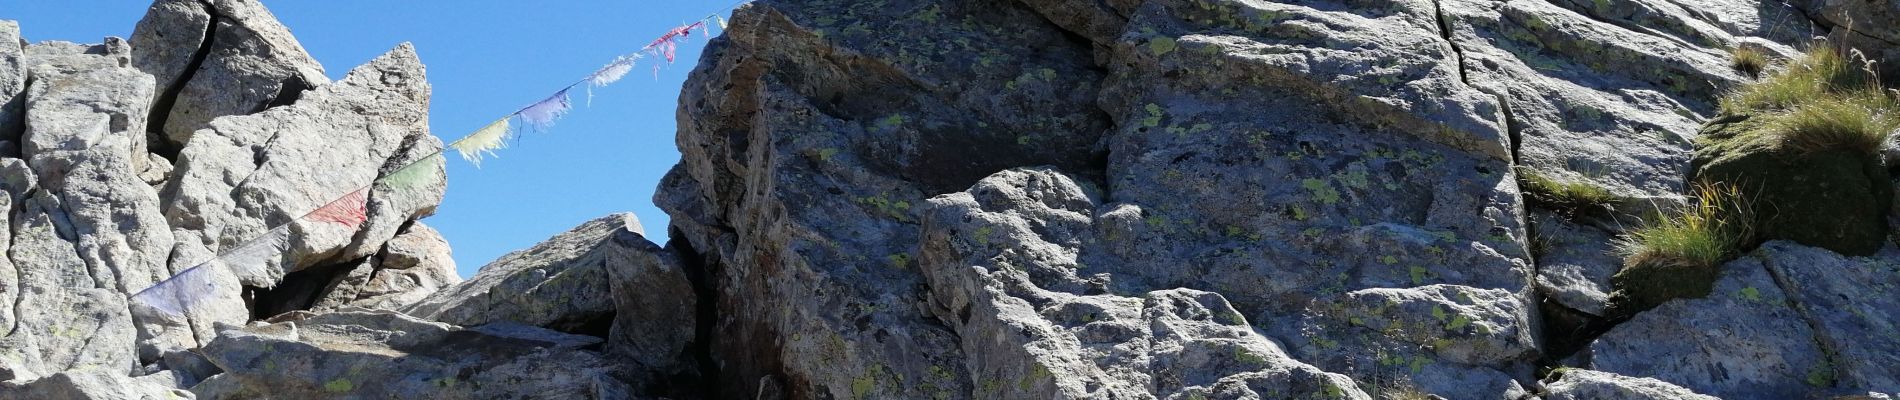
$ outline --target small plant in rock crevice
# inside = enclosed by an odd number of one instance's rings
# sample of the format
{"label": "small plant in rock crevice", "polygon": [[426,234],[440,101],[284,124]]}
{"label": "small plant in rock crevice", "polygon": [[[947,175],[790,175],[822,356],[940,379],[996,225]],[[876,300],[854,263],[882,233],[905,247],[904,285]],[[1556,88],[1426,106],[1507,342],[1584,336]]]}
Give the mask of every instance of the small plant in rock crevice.
{"label": "small plant in rock crevice", "polygon": [[1625,266],[1611,278],[1615,287],[1606,316],[1613,318],[1626,318],[1672,299],[1702,297],[1707,295],[1719,273],[1720,265],[1737,256],[1753,239],[1754,206],[1748,196],[1734,186],[1705,184],[1696,186],[1693,194],[1695,201],[1678,215],[1657,218],[1652,224],[1629,231],[1618,247],[1625,257]]}
{"label": "small plant in rock crevice", "polygon": [[1582,180],[1559,180],[1529,168],[1517,168],[1519,187],[1527,201],[1550,208],[1571,217],[1584,213],[1609,210],[1612,205],[1618,201],[1618,197],[1604,187]]}
{"label": "small plant in rock crevice", "polygon": [[1759,78],[1761,73],[1768,67],[1769,59],[1764,51],[1755,47],[1736,47],[1731,53],[1730,68],[1751,78]]}

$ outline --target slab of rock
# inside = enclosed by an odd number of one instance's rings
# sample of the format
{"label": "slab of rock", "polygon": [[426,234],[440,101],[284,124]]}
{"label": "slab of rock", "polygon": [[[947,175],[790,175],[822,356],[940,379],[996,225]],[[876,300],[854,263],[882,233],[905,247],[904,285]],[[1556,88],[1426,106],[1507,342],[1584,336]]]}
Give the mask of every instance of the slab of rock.
{"label": "slab of rock", "polygon": [[[1289,357],[1278,344],[1258,333],[1220,294],[1189,289],[1151,291],[1134,297],[1105,292],[1105,274],[1089,276],[1077,257],[1084,247],[1097,242],[1089,216],[1099,204],[1099,190],[1081,187],[1071,177],[1047,168],[1007,170],[985,179],[966,192],[935,197],[924,207],[924,244],[915,267],[927,277],[933,313],[956,331],[968,360],[961,366],[977,384],[974,393],[925,392],[920,395],[941,397],[1110,398],[1208,398],[1287,397],[1368,398],[1349,377],[1327,373]],[[863,373],[872,388],[892,385],[890,371],[871,367]],[[895,260],[894,268],[909,268],[908,254]],[[957,366],[930,366],[942,370]]]}
{"label": "slab of rock", "polygon": [[135,29],[131,41],[133,47],[141,50],[134,54],[133,65],[157,77],[162,95],[153,111],[153,119],[164,123],[153,128],[166,142],[163,147],[174,151],[183,147],[197,130],[209,127],[214,118],[232,115],[247,115],[296,101],[302,92],[329,83],[322,66],[313,59],[283,25],[256,0],[161,0],[155,2]]}
{"label": "slab of rock", "polygon": [[[1615,6],[1579,1],[1446,0],[1438,2],[1445,37],[1456,49],[1458,67],[1469,85],[1496,96],[1506,106],[1518,163],[1558,179],[1587,182],[1624,197],[1676,196],[1683,186],[1682,174],[1699,124],[1714,111],[1716,97],[1745,79],[1728,67],[1728,51],[1737,36],[1710,24],[1725,22],[1671,2],[1632,2]],[[1757,35],[1757,29],[1744,20],[1738,30]],[[1722,6],[1755,9],[1755,3]]]}
{"label": "slab of rock", "polygon": [[1610,278],[1623,267],[1623,258],[1617,253],[1615,233],[1591,225],[1570,221],[1550,212],[1531,211],[1534,247],[1542,249],[1535,259],[1537,264],[1537,283],[1539,291],[1549,300],[1571,309],[1601,317],[1613,289]]}
{"label": "slab of rock", "polygon": [[1612,373],[1580,369],[1568,369],[1558,372],[1561,376],[1553,382],[1546,383],[1544,398],[1548,400],[1582,400],[1605,399],[1638,400],[1718,400],[1714,397],[1698,394],[1690,390],[1651,378],[1638,378],[1619,375]]}
{"label": "slab of rock", "polygon": [[1824,347],[1833,371],[1818,371],[1814,378],[1822,378],[1840,388],[1900,393],[1900,331],[1895,330],[1900,324],[1900,250],[1890,244],[1873,257],[1846,257],[1826,250],[1783,241],[1770,241],[1757,250],[1779,285],[1787,291],[1807,323],[1815,329],[1817,341]]}
{"label": "slab of rock", "polygon": [[338,277],[312,306],[311,310],[328,310],[347,306],[376,309],[395,310],[420,301],[439,290],[463,281],[456,271],[449,245],[439,232],[417,221],[384,244],[383,250]]}
{"label": "slab of rock", "polygon": [[10,387],[5,383],[0,383],[0,400],[101,400],[114,399],[137,400],[189,400],[197,397],[189,391],[177,388],[175,379],[170,371],[136,377],[128,377],[105,371],[71,371],[60,373],[15,387]]}
{"label": "slab of rock", "polygon": [[26,87],[27,66],[20,29],[16,21],[8,20],[0,20],[0,140],[17,142],[23,131],[25,98],[23,94]]}
{"label": "slab of rock", "polygon": [[628,261],[618,257],[629,253],[610,250],[623,244],[615,237],[623,232],[641,234],[643,230],[634,214],[624,212],[589,221],[527,249],[509,253],[481,268],[470,280],[446,288],[402,309],[406,313],[426,319],[467,326],[481,325],[492,322],[510,322],[572,332],[579,332],[613,318],[616,306],[610,283],[610,269],[626,265]]}
{"label": "slab of rock", "polygon": [[667,394],[662,386],[679,385],[689,376],[699,378],[695,355],[688,353],[690,343],[698,340],[700,323],[699,296],[689,278],[689,272],[677,249],[660,247],[647,240],[637,229],[623,229],[612,232],[602,247],[614,312],[613,322],[607,338],[606,351],[625,362],[633,383],[644,393]]}
{"label": "slab of rock", "polygon": [[223,372],[193,387],[193,392],[203,399],[276,398],[343,399],[374,397],[460,399],[521,398],[630,399],[628,386],[613,377],[614,363],[596,353],[579,348],[600,343],[598,338],[565,334],[532,327],[504,324],[467,328],[421,320],[391,311],[347,309],[324,313],[301,312],[283,315],[277,322],[224,331],[202,350]]}
{"label": "slab of rock", "polygon": [[1590,344],[1591,369],[1632,377],[1649,377],[1725,399],[1798,399],[1832,385],[1835,368],[1817,341],[1815,333],[1756,253],[1722,265],[1722,273],[1707,298],[1671,300],[1620,324]]}

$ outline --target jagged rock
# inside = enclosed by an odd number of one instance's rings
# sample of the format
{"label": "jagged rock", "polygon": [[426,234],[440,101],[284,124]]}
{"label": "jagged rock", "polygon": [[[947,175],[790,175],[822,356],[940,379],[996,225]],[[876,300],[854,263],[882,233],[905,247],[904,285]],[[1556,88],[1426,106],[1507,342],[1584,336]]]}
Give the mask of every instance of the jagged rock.
{"label": "jagged rock", "polygon": [[134,53],[133,65],[157,77],[161,94],[153,119],[164,124],[153,128],[166,142],[162,148],[175,150],[184,147],[196,130],[211,127],[211,121],[221,116],[250,114],[296,101],[303,91],[328,84],[324,70],[273,15],[255,0],[162,0],[154,2],[135,30],[130,43],[139,51]]}
{"label": "jagged rock", "polygon": [[1834,369],[1816,342],[1815,332],[1802,317],[1785,291],[1776,283],[1758,253],[1722,265],[1722,273],[1707,298],[1671,300],[1620,324],[1590,344],[1591,369],[1633,377],[1650,377],[1724,399],[1778,399],[1801,398],[1820,387],[1832,385]]}
{"label": "jagged rock", "polygon": [[[602,324],[614,317],[616,299],[611,294],[609,269],[635,267],[623,257],[630,253],[613,249],[631,244],[617,236],[626,233],[642,235],[644,231],[633,213],[620,213],[592,220],[525,250],[512,252],[483,267],[468,281],[449,287],[403,309],[405,313],[432,320],[467,326],[503,321],[573,332],[604,328]],[[656,294],[663,296],[680,292],[671,287],[662,287]]]}
{"label": "jagged rock", "polygon": [[1895,327],[1900,325],[1900,250],[1889,244],[1873,258],[1846,257],[1826,250],[1780,241],[1773,241],[1763,245],[1758,253],[1780,287],[1790,294],[1790,301],[1799,311],[1804,321],[1816,331],[1815,341],[1819,342],[1833,371],[1815,377],[1832,381],[1836,387],[1865,391],[1900,392],[1900,336]]}
{"label": "jagged rock", "polygon": [[1538,289],[1548,299],[1565,307],[1593,315],[1602,316],[1613,289],[1610,278],[1623,267],[1623,258],[1616,252],[1616,235],[1598,227],[1566,220],[1550,212],[1532,211],[1532,249],[1542,249],[1536,256]]}
{"label": "jagged rock", "polygon": [[661,391],[660,385],[679,384],[680,377],[696,375],[694,355],[687,352],[699,329],[698,298],[683,261],[676,249],[659,247],[649,241],[636,229],[618,229],[608,236],[601,248],[614,307],[614,316],[606,345],[607,351],[626,363],[636,385],[646,391]]}
{"label": "jagged rock", "polygon": [[314,304],[311,310],[327,310],[348,306],[364,308],[395,310],[422,300],[437,291],[463,281],[456,271],[449,245],[439,232],[417,221],[384,244],[382,251],[336,279]]}
{"label": "jagged rock", "polygon": [[1567,369],[1560,372],[1561,376],[1553,382],[1546,384],[1544,400],[1584,400],[1607,399],[1632,400],[1718,400],[1717,398],[1698,394],[1690,390],[1651,378],[1637,378],[1597,371],[1578,369]]}
{"label": "jagged rock", "polygon": [[[352,71],[343,80],[306,93],[296,104],[249,115],[214,119],[209,129],[199,131],[179,155],[173,174],[162,191],[168,219],[181,245],[175,263],[192,263],[209,258],[212,251],[228,248],[263,234],[273,225],[289,223],[292,237],[287,253],[278,264],[265,266],[267,276],[246,276],[244,285],[274,287],[284,274],[312,266],[355,260],[376,253],[407,221],[432,214],[444,191],[439,140],[428,134],[426,111],[430,89],[411,45],[404,44]],[[357,227],[298,218],[333,200],[369,185],[371,181],[420,158],[425,178],[405,187],[378,186],[369,189],[366,221]]]}
{"label": "jagged rock", "polygon": [[17,142],[23,132],[25,98],[23,94],[26,87],[27,66],[20,29],[16,21],[0,20],[0,140]]}
{"label": "jagged rock", "polygon": [[627,385],[612,377],[613,363],[597,354],[580,348],[597,344],[599,339],[516,325],[500,324],[468,328],[421,320],[391,311],[348,309],[325,313],[296,312],[279,317],[277,322],[224,331],[202,350],[223,372],[192,388],[202,399],[281,398],[326,399],[377,397],[452,399],[533,398],[590,399],[631,399]]}
{"label": "jagged rock", "polygon": [[[738,8],[724,37],[711,42],[683,92],[679,144],[684,156],[655,197],[699,262],[715,274],[707,279],[714,310],[712,357],[722,361],[719,397],[753,397],[762,386],[783,388],[790,397],[849,397],[872,365],[886,364],[884,375],[908,377],[859,391],[873,397],[905,397],[931,392],[975,393],[953,334],[912,305],[925,293],[917,272],[891,269],[889,256],[914,252],[919,232],[911,208],[933,194],[960,191],[995,171],[1018,166],[1053,165],[1085,171],[1101,155],[1096,143],[1108,122],[1094,106],[1102,77],[1087,46],[1018,3],[1001,1],[909,2],[771,1]],[[933,373],[928,365],[949,365]]]}
{"label": "jagged rock", "polygon": [[60,373],[16,387],[9,387],[4,383],[0,383],[0,400],[189,400],[197,398],[191,392],[176,388],[175,377],[168,371],[137,377],[128,377],[105,371],[69,371]]}
{"label": "jagged rock", "polygon": [[[974,393],[957,393],[945,388],[918,393],[925,397],[1118,398],[1232,398],[1325,396],[1329,398],[1368,398],[1349,377],[1324,372],[1289,357],[1278,345],[1253,330],[1245,318],[1217,293],[1183,289],[1148,292],[1137,297],[1104,292],[1102,274],[1089,278],[1077,254],[1098,244],[1088,218],[1099,204],[1099,190],[1083,188],[1068,176],[1049,169],[1018,169],[1001,172],[977,183],[969,191],[932,198],[924,208],[924,245],[915,265],[931,289],[931,311],[954,330],[967,357],[962,366],[929,364],[925,368],[944,376],[960,366],[976,384]],[[894,384],[891,371],[917,367],[878,365],[860,370],[869,394]],[[890,259],[892,269],[909,270],[909,254]],[[824,342],[838,339],[817,337],[803,340]]]}
{"label": "jagged rock", "polygon": [[25,176],[8,178],[20,206],[9,206],[11,229],[10,265],[2,265],[17,282],[18,296],[0,301],[20,313],[7,322],[16,325],[4,341],[11,342],[5,374],[10,379],[30,379],[76,368],[97,367],[122,371],[136,364],[135,341],[151,340],[160,333],[134,328],[125,297],[172,274],[166,263],[173,240],[158,207],[157,194],[133,173],[143,160],[144,111],[152,95],[152,79],[140,71],[120,67],[106,55],[89,54],[78,45],[69,52],[52,51],[34,67],[26,101],[25,163],[10,165],[9,172]]}

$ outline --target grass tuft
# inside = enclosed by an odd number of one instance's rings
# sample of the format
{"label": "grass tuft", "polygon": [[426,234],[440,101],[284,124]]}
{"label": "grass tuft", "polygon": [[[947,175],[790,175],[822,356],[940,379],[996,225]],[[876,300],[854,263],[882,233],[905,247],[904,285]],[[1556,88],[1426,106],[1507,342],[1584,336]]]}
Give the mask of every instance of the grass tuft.
{"label": "grass tuft", "polygon": [[[1790,61],[1787,66],[1758,81],[1735,90],[1721,100],[1722,112],[1733,115],[1750,115],[1764,119],[1779,137],[1778,142],[1805,154],[1828,149],[1845,149],[1866,154],[1877,154],[1889,136],[1900,127],[1900,101],[1881,88],[1878,77],[1858,58],[1828,45],[1816,45],[1798,59]],[[1744,51],[1738,48],[1735,63],[1740,65]]]}
{"label": "grass tuft", "polygon": [[1721,264],[1737,256],[1753,238],[1753,206],[1740,190],[1730,186],[1703,184],[1695,187],[1696,202],[1677,216],[1659,219],[1650,225],[1627,233],[1617,246],[1625,257],[1625,266],[1610,279],[1616,289],[1611,295],[1603,316],[1608,320],[1621,322],[1673,299],[1706,297],[1719,277]]}
{"label": "grass tuft", "polygon": [[1584,180],[1567,181],[1555,179],[1529,168],[1518,168],[1518,177],[1521,190],[1529,201],[1572,215],[1585,211],[1605,209],[1615,203],[1619,199],[1607,189]]}
{"label": "grass tuft", "polygon": [[1625,269],[1644,266],[1663,266],[1713,269],[1739,253],[1752,234],[1753,207],[1737,188],[1729,185],[1697,185],[1694,192],[1697,201],[1680,215],[1661,219],[1653,224],[1629,232],[1619,246],[1625,257]]}
{"label": "grass tuft", "polygon": [[1782,133],[1782,144],[1793,147],[1798,153],[1808,154],[1831,149],[1842,149],[1861,152],[1868,155],[1876,155],[1894,131],[1900,127],[1900,107],[1895,107],[1891,97],[1876,95],[1847,98],[1826,98],[1800,105],[1776,118],[1771,123],[1772,128]]}
{"label": "grass tuft", "polygon": [[1731,54],[1732,56],[1730,64],[1731,68],[1751,78],[1759,78],[1761,73],[1767,68],[1769,60],[1767,54],[1759,48],[1751,47],[1736,47]]}

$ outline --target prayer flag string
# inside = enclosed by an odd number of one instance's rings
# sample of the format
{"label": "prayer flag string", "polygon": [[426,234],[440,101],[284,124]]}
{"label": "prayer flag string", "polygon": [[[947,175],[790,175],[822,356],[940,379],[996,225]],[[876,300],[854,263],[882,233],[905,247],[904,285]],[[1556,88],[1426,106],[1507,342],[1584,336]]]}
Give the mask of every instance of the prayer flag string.
{"label": "prayer flag string", "polygon": [[[516,137],[514,119],[532,129],[543,132],[572,110],[570,92],[585,85],[590,107],[594,89],[618,82],[642,59],[648,56],[663,58],[668,65],[676,61],[677,48],[697,29],[710,38],[712,22],[724,31],[728,23],[722,14],[752,1],[742,0],[696,21],[673,27],[634,53],[620,56],[584,78],[563,87],[550,96],[515,111],[449,144],[445,148],[416,159],[364,185],[314,209],[297,220],[335,224],[358,230],[369,218],[369,200],[374,188],[411,189],[435,182],[436,172],[429,167],[446,151],[452,149],[478,168],[482,160],[505,147],[509,138]],[[221,290],[214,268],[223,266],[245,284],[270,284],[274,279],[268,271],[273,263],[280,262],[290,243],[290,226],[294,221],[275,226],[265,233],[182,271],[135,294],[132,299],[168,315],[181,316],[205,301],[236,290]],[[662,64],[654,63],[656,78]]]}

